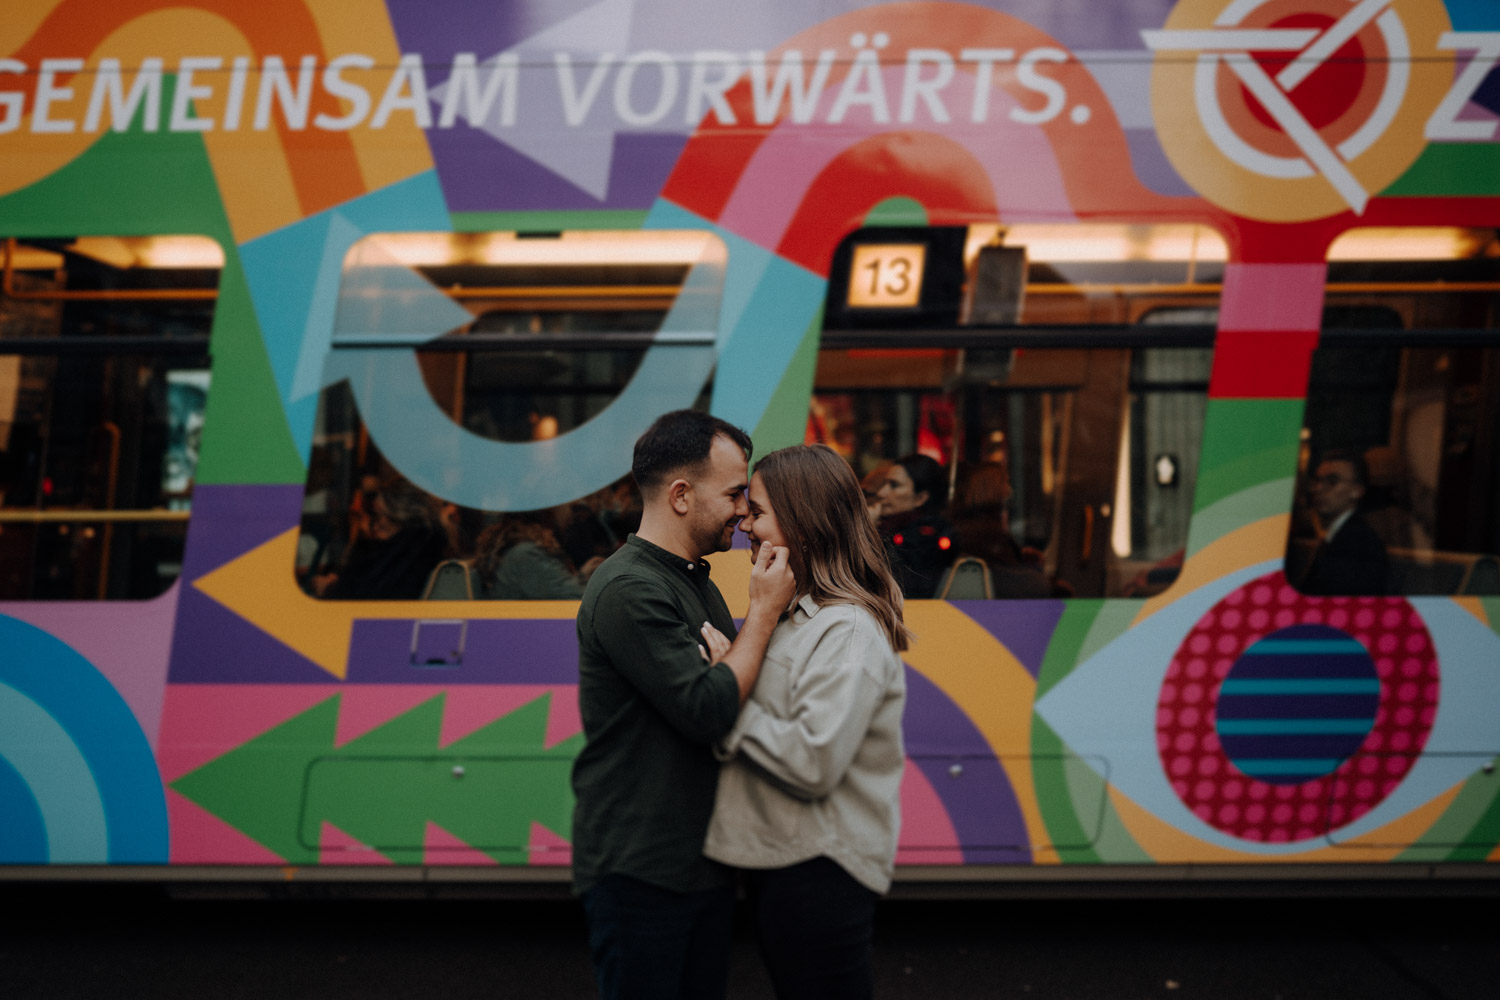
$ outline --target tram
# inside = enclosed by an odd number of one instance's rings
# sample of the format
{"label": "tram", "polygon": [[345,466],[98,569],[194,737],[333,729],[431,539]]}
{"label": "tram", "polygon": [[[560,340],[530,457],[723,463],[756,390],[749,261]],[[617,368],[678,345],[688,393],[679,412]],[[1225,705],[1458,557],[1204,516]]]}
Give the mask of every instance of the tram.
{"label": "tram", "polygon": [[[712,0],[267,0],[21,1],[0,15],[0,878],[564,884],[569,860],[570,766],[580,744],[573,596],[480,593],[473,574],[496,537],[518,530],[579,570],[631,528],[630,445],[660,412],[697,406],[747,429],[760,453],[804,440],[834,447],[862,477],[914,452],[941,463],[955,502],[978,469],[1003,473],[1005,530],[1044,592],[912,595],[898,886],[1252,880],[1491,878],[1500,867],[1500,649],[1500,7],[1487,0],[830,0],[793,4]],[[1385,561],[1351,582],[1310,584],[1335,525],[1321,505],[1339,460]],[[738,549],[714,556],[715,581],[742,614],[749,559]]]}

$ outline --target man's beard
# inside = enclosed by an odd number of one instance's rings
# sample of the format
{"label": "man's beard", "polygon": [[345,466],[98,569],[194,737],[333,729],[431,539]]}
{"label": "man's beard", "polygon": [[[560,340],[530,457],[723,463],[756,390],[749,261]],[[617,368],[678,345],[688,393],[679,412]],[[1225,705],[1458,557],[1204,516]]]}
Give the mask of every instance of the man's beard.
{"label": "man's beard", "polygon": [[701,555],[705,556],[710,554],[729,550],[732,546],[734,525],[730,525],[720,522],[717,527],[711,529],[705,525],[703,531],[695,538]]}

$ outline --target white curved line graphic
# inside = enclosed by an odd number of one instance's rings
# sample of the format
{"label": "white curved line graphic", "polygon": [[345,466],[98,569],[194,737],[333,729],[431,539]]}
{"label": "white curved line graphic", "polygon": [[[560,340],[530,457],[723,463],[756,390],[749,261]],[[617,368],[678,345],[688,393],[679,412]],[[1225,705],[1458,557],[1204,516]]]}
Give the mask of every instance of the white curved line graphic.
{"label": "white curved line graphic", "polygon": [[41,705],[8,684],[0,683],[0,757],[5,758],[27,784],[41,812],[46,831],[50,864],[107,863],[108,859],[107,821],[98,788],[89,765],[65,729]]}

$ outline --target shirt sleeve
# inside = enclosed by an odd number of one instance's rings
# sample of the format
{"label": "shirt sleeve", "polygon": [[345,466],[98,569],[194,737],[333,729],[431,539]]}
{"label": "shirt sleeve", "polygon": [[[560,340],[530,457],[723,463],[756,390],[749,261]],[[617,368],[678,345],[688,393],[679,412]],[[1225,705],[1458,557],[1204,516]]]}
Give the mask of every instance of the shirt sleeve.
{"label": "shirt sleeve", "polygon": [[679,608],[661,588],[639,579],[623,577],[610,582],[594,606],[593,635],[619,673],[687,740],[706,745],[721,739],[733,728],[739,709],[738,683],[731,669],[723,663],[707,664],[698,650],[697,624],[684,622]]}
{"label": "shirt sleeve", "polygon": [[844,778],[866,735],[885,689],[869,669],[887,658],[883,637],[847,618],[834,626],[815,645],[806,663],[794,670],[791,719],[778,718],[752,698],[742,709],[739,720],[721,748],[721,758],[740,753],[792,794],[812,801],[828,796]]}

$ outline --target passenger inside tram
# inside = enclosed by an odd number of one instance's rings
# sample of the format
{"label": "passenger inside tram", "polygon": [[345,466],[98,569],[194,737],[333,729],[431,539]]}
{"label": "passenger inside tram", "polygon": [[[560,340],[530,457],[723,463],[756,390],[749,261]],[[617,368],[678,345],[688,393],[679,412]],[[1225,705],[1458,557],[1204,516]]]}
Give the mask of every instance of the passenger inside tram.
{"label": "passenger inside tram", "polygon": [[576,567],[558,539],[555,527],[556,521],[551,510],[502,515],[479,536],[472,566],[477,577],[476,598],[508,600],[571,599],[581,597],[588,578],[603,561],[607,553],[590,555],[582,565]]}
{"label": "passenger inside tram", "polygon": [[908,599],[932,597],[944,571],[954,558],[953,545],[954,531],[946,516],[948,483],[945,468],[928,454],[911,453],[894,462],[877,494],[882,506],[882,516],[877,526],[880,533],[889,543],[896,579]]}
{"label": "passenger inside tram", "polygon": [[311,577],[311,585],[316,596],[332,599],[416,599],[422,596],[429,574],[448,552],[449,536],[433,498],[405,481],[393,480],[362,496],[369,506],[352,512],[353,536],[340,562],[331,570]]}
{"label": "passenger inside tram", "polygon": [[1005,466],[998,462],[985,462],[960,473],[952,515],[957,557],[945,572],[934,596],[946,599],[1005,598],[1043,598],[1060,595],[1055,583],[1040,569],[1041,552],[1021,547],[1010,533],[1010,508],[1013,492]]}
{"label": "passenger inside tram", "polygon": [[1308,485],[1318,528],[1317,542],[1296,580],[1297,588],[1307,594],[1377,596],[1388,591],[1389,563],[1385,544],[1359,512],[1367,491],[1369,476],[1363,456],[1353,452],[1333,450],[1323,454]]}

